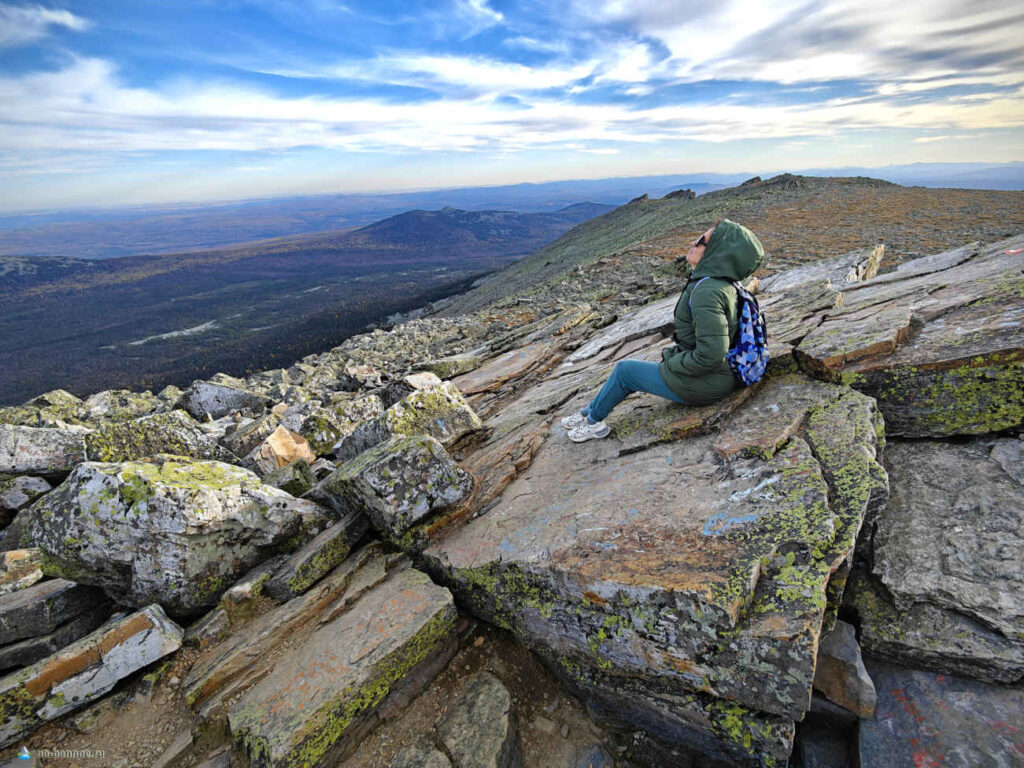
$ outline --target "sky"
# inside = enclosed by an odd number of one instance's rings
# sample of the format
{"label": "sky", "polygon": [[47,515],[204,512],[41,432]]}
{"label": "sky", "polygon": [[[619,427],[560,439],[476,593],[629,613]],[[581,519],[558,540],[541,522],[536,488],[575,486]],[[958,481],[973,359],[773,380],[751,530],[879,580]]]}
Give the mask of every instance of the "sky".
{"label": "sky", "polygon": [[1024,5],[984,0],[773,0],[608,0],[555,2],[483,0],[351,0],[104,0],[10,3],[0,0],[0,211],[343,192],[387,191],[650,174],[783,170],[946,161],[999,162],[1024,160]]}

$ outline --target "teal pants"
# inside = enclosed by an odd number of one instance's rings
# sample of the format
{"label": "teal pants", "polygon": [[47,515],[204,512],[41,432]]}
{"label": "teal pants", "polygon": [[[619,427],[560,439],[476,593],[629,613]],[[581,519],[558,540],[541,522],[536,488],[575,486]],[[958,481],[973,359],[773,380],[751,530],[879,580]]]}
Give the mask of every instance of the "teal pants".
{"label": "teal pants", "polygon": [[579,411],[592,423],[603,421],[616,405],[633,392],[646,392],[678,403],[685,404],[683,400],[673,393],[664,382],[659,372],[658,363],[632,360],[619,361],[597,395],[590,404]]}

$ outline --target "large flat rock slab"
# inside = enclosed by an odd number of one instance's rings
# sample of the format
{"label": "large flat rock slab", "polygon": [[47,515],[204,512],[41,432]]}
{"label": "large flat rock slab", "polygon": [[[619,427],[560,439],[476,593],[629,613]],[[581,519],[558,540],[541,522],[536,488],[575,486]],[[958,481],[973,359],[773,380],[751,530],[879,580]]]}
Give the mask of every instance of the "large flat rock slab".
{"label": "large flat rock slab", "polygon": [[862,640],[871,651],[913,664],[992,681],[1011,682],[1024,678],[1024,609],[1019,598],[1024,588],[1024,505],[1024,441],[1010,438],[979,438],[957,443],[932,440],[892,442],[887,452],[891,486],[890,500],[873,525],[873,576],[859,576],[849,604],[861,617]]}
{"label": "large flat rock slab", "polygon": [[[991,244],[969,247],[904,264],[897,271],[842,288],[842,302],[799,340],[794,350],[803,368],[817,376],[846,383],[877,398],[891,435],[917,437],[988,433],[1017,426],[1024,420],[1024,276],[1019,249],[1024,245],[1024,235]],[[768,314],[770,329],[775,315]]]}
{"label": "large flat rock slab", "polygon": [[0,424],[0,472],[23,474],[53,474],[66,473],[86,458],[85,436],[88,430],[53,427],[37,427]]}
{"label": "large flat rock slab", "polygon": [[0,747],[6,746],[48,722],[79,708],[110,691],[119,680],[177,650],[181,646],[182,629],[169,620],[159,606],[153,605],[138,612],[103,626],[53,655],[0,679]]}
{"label": "large flat rock slab", "polygon": [[872,400],[848,388],[816,382],[798,374],[777,379],[755,393],[712,433],[676,441],[652,440],[624,455],[618,437],[579,445],[568,442],[554,425],[531,463],[515,477],[481,517],[441,533],[424,553],[428,569],[479,615],[512,630],[586,690],[613,696],[631,686],[635,699],[625,708],[636,720],[666,716],[680,728],[679,741],[698,736],[732,759],[756,765],[786,760],[793,722],[809,707],[817,640],[823,624],[830,576],[848,560],[865,513],[885,499],[885,476],[876,460],[881,431]]}
{"label": "large flat rock slab", "polygon": [[301,643],[290,648],[260,682],[244,693],[229,709],[228,718],[234,742],[246,753],[254,767],[331,765],[357,746],[359,729],[369,722],[378,708],[410,678],[420,686],[439,672],[455,650],[455,608],[450,592],[432,583],[426,575],[407,566],[393,569],[385,580],[365,593],[354,606],[334,619],[323,622]]}
{"label": "large flat rock slab", "polygon": [[1010,768],[1024,763],[1024,746],[1021,739],[1021,727],[1024,723],[1024,689],[991,685],[957,677],[898,667],[868,658],[867,667],[878,689],[878,702],[874,719],[860,722],[858,736],[858,764],[863,768],[920,768],[924,766],[941,766],[945,768]]}

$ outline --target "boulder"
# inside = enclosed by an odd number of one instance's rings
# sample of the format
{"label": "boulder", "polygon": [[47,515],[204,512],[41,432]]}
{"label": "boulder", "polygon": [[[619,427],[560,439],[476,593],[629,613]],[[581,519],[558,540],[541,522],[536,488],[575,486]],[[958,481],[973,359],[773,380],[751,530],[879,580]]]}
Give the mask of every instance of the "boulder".
{"label": "boulder", "polygon": [[227,379],[228,383],[219,383],[199,380],[195,381],[182,393],[180,406],[197,419],[204,420],[209,417],[215,419],[239,411],[247,411],[251,413],[260,413],[272,404],[270,399],[244,388],[244,381]]}
{"label": "boulder", "polygon": [[86,458],[85,436],[88,431],[83,429],[15,426],[0,423],[0,472],[19,474],[58,474],[67,472]]}
{"label": "boulder", "polygon": [[103,391],[89,396],[82,405],[83,417],[90,421],[122,421],[138,418],[166,408],[166,402],[148,391],[139,393],[121,389]]}
{"label": "boulder", "polygon": [[282,419],[282,426],[303,436],[310,444],[311,449],[318,455],[329,455],[336,443],[353,432],[359,424],[377,417],[384,413],[384,407],[380,398],[375,393],[359,397],[352,397],[323,406],[313,401],[290,407]]}
{"label": "boulder", "polygon": [[264,591],[274,599],[284,602],[305,592],[321,578],[346,559],[354,547],[369,527],[368,518],[361,512],[353,512],[329,527],[285,560],[269,577],[263,586]]}
{"label": "boulder", "polygon": [[218,462],[163,455],[146,461],[113,463],[86,462],[77,467],[63,484],[21,512],[15,522],[26,538],[46,553],[49,570],[104,587],[119,603],[137,606],[158,602],[176,615],[188,615],[215,604],[223,591],[240,575],[278,548],[297,547],[324,528],[333,517],[328,510],[261,483],[258,477],[242,468]]}
{"label": "boulder", "polygon": [[31,586],[0,596],[0,646],[50,633],[60,625],[106,601],[102,590],[61,579],[38,582]]}
{"label": "boulder", "polygon": [[334,448],[335,457],[343,461],[354,457],[394,436],[429,435],[448,448],[470,433],[482,428],[482,422],[453,383],[446,383],[417,390],[385,410],[380,417],[360,424],[350,435],[342,439]]}
{"label": "boulder", "polygon": [[511,696],[501,681],[488,672],[480,672],[469,681],[468,687],[436,725],[438,739],[444,744],[446,753],[452,757],[454,768],[512,768],[520,764],[520,748],[517,724]]}
{"label": "boulder", "polygon": [[136,613],[105,625],[49,657],[0,679],[0,708],[4,713],[0,728],[0,748],[26,736],[46,722],[59,718],[106,694],[121,679],[177,650],[181,643],[182,629],[167,618],[159,606],[152,605]]}
{"label": "boulder", "polygon": [[43,579],[42,567],[44,559],[42,551],[35,548],[5,551],[0,556],[0,596],[29,587]]}
{"label": "boulder", "polygon": [[875,719],[859,722],[856,765],[862,768],[888,768],[892,766],[941,766],[945,768],[975,768],[1019,765],[1023,757],[1020,727],[1024,720],[1024,691],[1018,687],[995,686],[967,679],[899,667],[868,658],[867,669],[877,686],[878,700]]}
{"label": "boulder", "polygon": [[15,512],[25,506],[36,498],[52,489],[51,484],[43,478],[27,476],[8,476],[0,475],[0,518]]}
{"label": "boulder", "polygon": [[437,375],[431,372],[420,372],[403,376],[388,384],[378,393],[386,409],[404,399],[409,395],[416,391],[440,385],[442,381]]}
{"label": "boulder", "polygon": [[281,417],[273,411],[240,426],[226,434],[222,441],[223,445],[236,456],[245,456],[251,452],[275,431],[281,423]]}
{"label": "boulder", "polygon": [[1024,234],[985,246],[974,245],[901,264],[896,271],[842,288],[842,301],[796,343],[794,352],[803,370],[824,379],[846,383],[878,399],[890,435],[912,437],[982,434],[1019,426],[1024,420],[1024,327],[1019,249],[1024,245]]}
{"label": "boulder", "polygon": [[857,642],[854,628],[846,622],[837,621],[831,632],[823,636],[819,644],[814,680],[814,688],[836,703],[863,718],[873,717],[876,701],[876,691],[863,663],[860,647]]}
{"label": "boulder", "polygon": [[309,491],[315,483],[317,479],[310,466],[309,462],[304,459],[298,459],[262,477],[264,483],[281,489],[294,496],[298,497]]}
{"label": "boulder", "polygon": [[441,443],[428,435],[395,437],[345,463],[310,491],[309,498],[340,511],[349,510],[365,514],[377,530],[392,539],[401,539],[411,527],[432,513],[452,507],[467,497],[472,488],[472,477],[450,460]]}
{"label": "boulder", "polygon": [[256,619],[196,664],[186,680],[187,699],[205,720],[226,714],[234,742],[255,767],[267,766],[336,764],[351,752],[378,718],[374,715],[398,696],[420,689],[445,666],[456,649],[455,610],[451,595],[403,560],[390,560],[374,546],[358,552],[303,595]]}
{"label": "boulder", "polygon": [[[885,502],[889,485],[878,459],[884,430],[873,400],[850,389],[792,374],[770,380],[713,427],[695,428],[687,439],[674,441],[653,430],[624,452],[618,436],[580,446],[564,440],[556,421],[534,457],[481,514],[462,525],[437,530],[423,553],[424,567],[478,616],[514,632],[595,707],[693,753],[746,765],[783,764],[791,751],[794,725],[810,707],[817,648],[829,604],[836,606],[842,590],[831,578],[849,562],[863,520]],[[592,397],[608,367],[558,374],[527,392],[487,425],[510,436],[525,426],[568,396],[565,412]]]}
{"label": "boulder", "polygon": [[423,368],[433,373],[444,381],[474,370],[484,363],[483,357],[467,353],[437,359],[426,363]]}
{"label": "boulder", "polygon": [[275,430],[271,433],[244,458],[243,463],[261,474],[268,474],[298,460],[312,462],[316,460],[316,456],[311,449],[309,443],[301,436],[279,425]]}
{"label": "boulder", "polygon": [[201,429],[199,424],[182,409],[165,413],[159,413],[137,418],[101,424],[86,436],[85,441],[88,459],[92,461],[117,462],[137,460],[163,453],[202,459],[232,462],[237,460],[237,456],[219,445]]}
{"label": "boulder", "polygon": [[849,602],[860,617],[865,649],[913,664],[992,681],[1010,682],[1024,678],[1024,611],[1019,598],[1024,586],[1024,573],[1019,566],[1024,559],[1024,511],[1020,502],[1024,492],[1024,441],[1010,438],[977,438],[967,442],[953,443],[938,441],[892,442],[887,452],[892,494],[873,526],[873,577],[860,576]]}

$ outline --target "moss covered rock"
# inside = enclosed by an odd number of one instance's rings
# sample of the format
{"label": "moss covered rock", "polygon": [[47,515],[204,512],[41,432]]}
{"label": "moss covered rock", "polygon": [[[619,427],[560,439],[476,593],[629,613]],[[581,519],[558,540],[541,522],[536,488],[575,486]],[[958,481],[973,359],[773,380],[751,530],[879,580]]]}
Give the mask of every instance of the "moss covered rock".
{"label": "moss covered rock", "polygon": [[255,474],[229,464],[161,454],[151,460],[114,463],[85,462],[77,467],[63,484],[20,513],[16,523],[30,541],[46,553],[46,570],[86,583],[102,586],[120,603],[137,606],[157,602],[176,615],[190,615],[215,604],[221,593],[249,568],[279,548],[298,546],[327,525],[332,516],[326,509],[261,483]]}
{"label": "moss covered rock", "polygon": [[160,413],[133,419],[103,423],[87,435],[85,440],[88,457],[90,461],[117,462],[136,460],[164,453],[203,459],[211,459],[221,461],[238,461],[237,457],[206,434],[197,422],[183,410],[176,410],[168,413]]}

